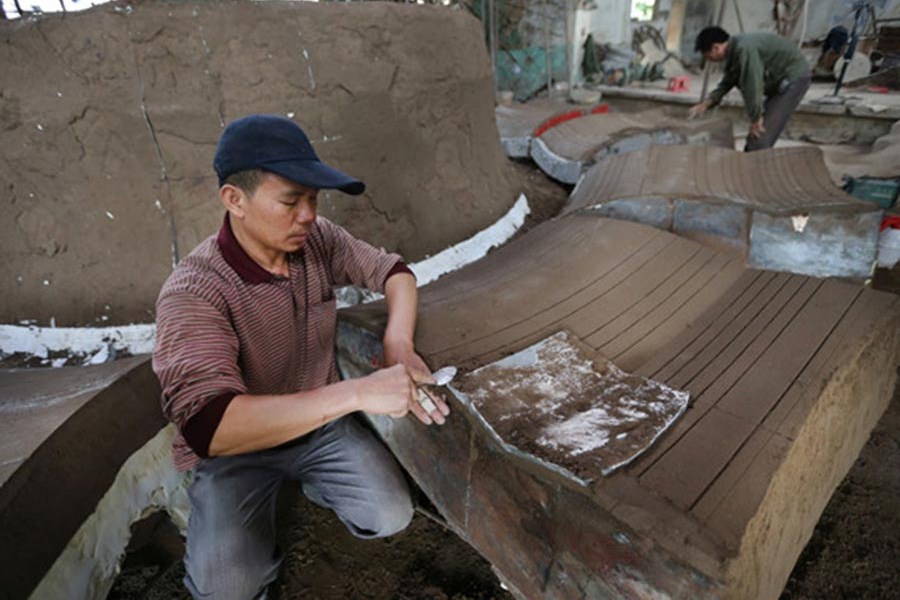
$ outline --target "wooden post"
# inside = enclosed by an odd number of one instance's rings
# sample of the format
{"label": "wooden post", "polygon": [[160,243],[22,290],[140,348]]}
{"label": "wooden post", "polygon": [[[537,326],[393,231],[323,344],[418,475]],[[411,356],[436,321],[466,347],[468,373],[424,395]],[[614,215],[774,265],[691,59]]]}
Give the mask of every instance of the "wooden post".
{"label": "wooden post", "polygon": [[544,37],[545,59],[545,64],[546,72],[548,97],[553,97],[552,76],[552,64],[551,55],[550,32],[550,11],[549,0],[544,0],[543,5],[543,21]]}
{"label": "wooden post", "polygon": [[669,15],[666,42],[666,50],[680,54],[681,47],[686,6],[686,0],[673,0]]}
{"label": "wooden post", "polygon": [[572,26],[572,15],[570,11],[571,5],[570,0],[564,0],[565,29],[564,33],[565,53],[567,74],[568,94],[570,98],[574,85],[573,63],[574,61],[574,50],[572,43],[573,36],[570,30]]}

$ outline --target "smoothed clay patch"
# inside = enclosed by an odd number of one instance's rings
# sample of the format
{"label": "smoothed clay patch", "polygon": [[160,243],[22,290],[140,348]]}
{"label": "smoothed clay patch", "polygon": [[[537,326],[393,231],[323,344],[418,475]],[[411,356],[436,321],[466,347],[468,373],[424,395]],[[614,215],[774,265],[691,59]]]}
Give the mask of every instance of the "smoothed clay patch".
{"label": "smoothed clay patch", "polygon": [[608,474],[637,457],[682,414],[688,405],[689,394],[645,378],[626,373],[606,359],[592,359],[588,352],[573,344],[566,332],[559,332],[513,355],[475,370],[462,378],[459,387],[504,442],[538,458],[560,466],[587,480]]}

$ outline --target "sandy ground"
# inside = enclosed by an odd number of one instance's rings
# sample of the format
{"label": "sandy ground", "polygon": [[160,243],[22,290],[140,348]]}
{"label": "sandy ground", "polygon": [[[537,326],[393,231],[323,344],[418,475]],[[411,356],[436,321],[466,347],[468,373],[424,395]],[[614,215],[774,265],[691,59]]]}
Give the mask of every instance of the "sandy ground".
{"label": "sandy ground", "polygon": [[[279,518],[281,525],[280,544],[287,556],[273,595],[278,598],[351,599],[495,600],[513,598],[501,586],[487,561],[444,526],[419,511],[409,529],[388,540],[361,541],[351,536],[333,514],[309,503],[293,486],[282,490]],[[900,431],[900,384],[891,403],[860,456],[826,508],[782,595],[782,600],[855,599],[900,599]],[[120,575],[108,597],[120,600],[189,598],[181,584],[183,543],[171,523],[159,516],[144,521],[137,529]],[[526,227],[557,213],[567,193],[527,164],[515,166],[526,183],[526,191],[534,213]],[[874,281],[875,287],[900,294],[900,266],[893,271],[879,270]]]}

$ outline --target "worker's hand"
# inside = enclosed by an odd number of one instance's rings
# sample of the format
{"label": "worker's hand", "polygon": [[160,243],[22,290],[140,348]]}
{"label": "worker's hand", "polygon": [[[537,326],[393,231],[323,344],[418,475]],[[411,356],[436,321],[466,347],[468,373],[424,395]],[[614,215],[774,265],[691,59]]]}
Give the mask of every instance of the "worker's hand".
{"label": "worker's hand", "polygon": [[418,389],[409,375],[405,366],[399,364],[388,368],[378,370],[363,378],[354,381],[360,386],[359,396],[362,400],[362,410],[372,414],[388,415],[395,418],[406,416],[412,402],[416,401],[418,394]]}
{"label": "worker's hand", "polygon": [[420,421],[428,425],[434,422],[443,424],[449,414],[449,408],[440,395],[424,387],[435,383],[430,371],[424,361],[415,351],[411,342],[400,342],[385,340],[384,349],[384,362],[386,366],[403,365],[406,369],[408,375],[417,388],[416,392],[410,404],[409,409]]}
{"label": "worker's hand", "polygon": [[764,119],[765,118],[761,117],[755,121],[751,123],[749,132],[749,136],[755,139],[760,137],[765,131],[764,124]]}
{"label": "worker's hand", "polygon": [[707,100],[694,105],[689,108],[688,118],[693,119],[698,117],[706,112],[710,107],[710,102]]}

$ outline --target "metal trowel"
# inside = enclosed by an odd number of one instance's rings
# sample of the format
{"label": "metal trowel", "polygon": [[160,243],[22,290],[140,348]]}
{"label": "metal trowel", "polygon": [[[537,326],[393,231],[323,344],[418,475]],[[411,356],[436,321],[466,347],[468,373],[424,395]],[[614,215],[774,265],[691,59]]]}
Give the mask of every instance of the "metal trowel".
{"label": "metal trowel", "polygon": [[447,385],[453,380],[457,373],[457,368],[454,366],[447,366],[433,372],[432,376],[435,381],[435,384],[418,384],[419,389],[418,394],[418,400],[423,409],[429,414],[438,410],[434,403],[422,387],[425,385],[432,385],[436,387],[442,387]]}

